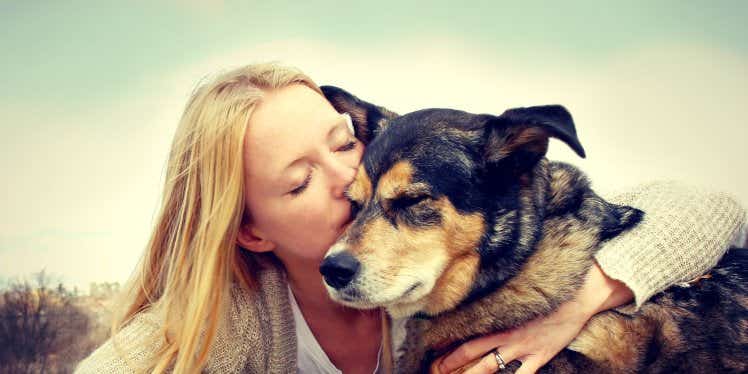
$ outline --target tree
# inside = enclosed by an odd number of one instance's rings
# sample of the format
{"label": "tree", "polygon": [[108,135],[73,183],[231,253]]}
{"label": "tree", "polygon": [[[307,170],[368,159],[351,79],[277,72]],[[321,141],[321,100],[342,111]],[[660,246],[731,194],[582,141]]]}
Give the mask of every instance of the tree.
{"label": "tree", "polygon": [[60,283],[55,287],[49,287],[50,281],[47,275],[43,271],[35,275],[33,284],[26,281],[10,281],[0,295],[0,372],[16,373],[57,372],[70,370],[70,362],[77,362],[79,354],[72,348],[76,346],[76,342],[87,335],[90,326],[89,317],[74,302],[74,295]]}

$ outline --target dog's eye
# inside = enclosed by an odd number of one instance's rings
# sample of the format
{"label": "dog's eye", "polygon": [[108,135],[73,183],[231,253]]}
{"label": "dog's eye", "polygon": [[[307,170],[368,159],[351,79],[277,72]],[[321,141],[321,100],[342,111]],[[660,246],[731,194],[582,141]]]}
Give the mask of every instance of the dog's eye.
{"label": "dog's eye", "polygon": [[385,208],[385,214],[393,223],[393,225],[402,224],[412,227],[423,227],[437,224],[441,221],[441,216],[437,207],[432,202],[434,201],[432,196],[428,194],[416,194],[401,196],[389,202],[389,208]]}
{"label": "dog's eye", "polygon": [[410,196],[408,195],[400,196],[392,202],[392,207],[397,210],[398,209],[407,209],[420,203],[427,200],[430,196],[423,194],[421,195]]}

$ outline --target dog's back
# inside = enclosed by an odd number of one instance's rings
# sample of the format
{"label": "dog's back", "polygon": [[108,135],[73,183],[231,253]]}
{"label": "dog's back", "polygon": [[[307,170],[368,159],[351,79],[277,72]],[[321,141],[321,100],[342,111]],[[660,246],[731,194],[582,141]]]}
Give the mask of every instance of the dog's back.
{"label": "dog's back", "polygon": [[643,305],[640,310],[632,314],[610,311],[595,316],[569,347],[561,353],[544,368],[543,372],[594,372],[695,373],[742,373],[748,371],[748,274],[748,251],[739,247],[730,250],[710,273],[685,284],[673,286],[654,297]]}

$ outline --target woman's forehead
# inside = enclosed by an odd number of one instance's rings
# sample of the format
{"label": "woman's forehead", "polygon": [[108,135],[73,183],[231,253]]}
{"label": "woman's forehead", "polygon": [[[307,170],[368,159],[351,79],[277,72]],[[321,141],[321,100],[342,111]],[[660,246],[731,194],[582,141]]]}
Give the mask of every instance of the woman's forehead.
{"label": "woman's forehead", "polygon": [[325,144],[331,134],[331,130],[336,130],[339,125],[345,129],[345,118],[335,111],[323,96],[306,86],[294,85],[270,92],[254,110],[248,124],[245,142],[245,161],[249,169],[247,172],[252,175],[265,174],[281,174],[292,161],[303,157],[321,144]]}
{"label": "woman's forehead", "polygon": [[322,131],[326,130],[321,125],[328,124],[339,115],[322,95],[308,87],[301,85],[293,85],[268,92],[258,104],[250,117],[248,133],[261,138],[276,135],[283,130],[288,130],[292,133]]}

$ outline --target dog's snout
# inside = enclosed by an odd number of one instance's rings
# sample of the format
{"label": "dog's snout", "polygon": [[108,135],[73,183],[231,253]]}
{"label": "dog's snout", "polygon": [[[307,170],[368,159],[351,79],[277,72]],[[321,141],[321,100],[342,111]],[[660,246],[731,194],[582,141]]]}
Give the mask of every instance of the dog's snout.
{"label": "dog's snout", "polygon": [[360,266],[360,264],[356,258],[348,252],[344,251],[325,258],[320,267],[320,271],[324,277],[326,283],[330,286],[336,289],[340,289],[349,284],[356,274]]}

